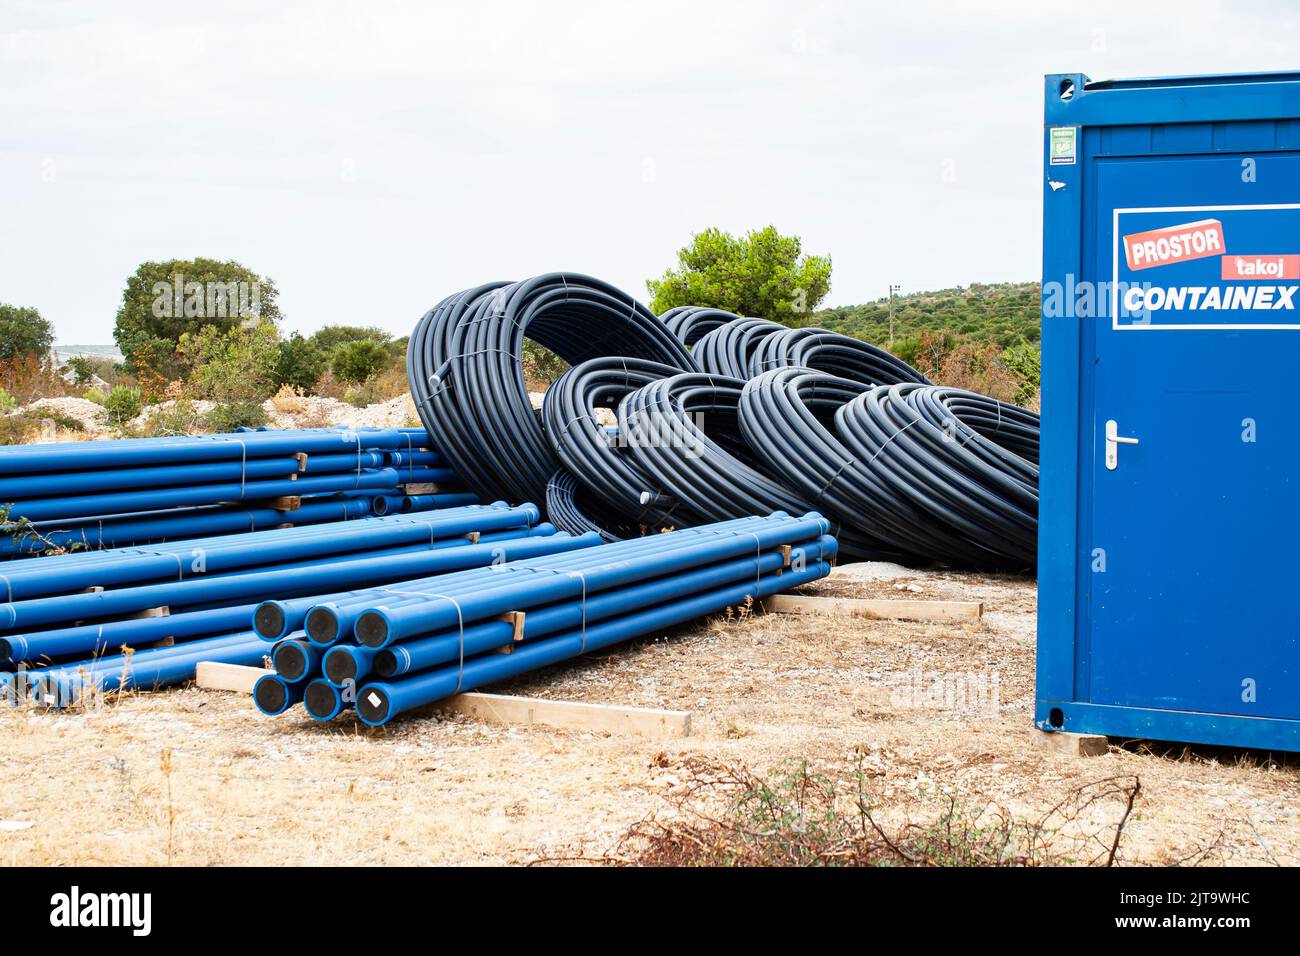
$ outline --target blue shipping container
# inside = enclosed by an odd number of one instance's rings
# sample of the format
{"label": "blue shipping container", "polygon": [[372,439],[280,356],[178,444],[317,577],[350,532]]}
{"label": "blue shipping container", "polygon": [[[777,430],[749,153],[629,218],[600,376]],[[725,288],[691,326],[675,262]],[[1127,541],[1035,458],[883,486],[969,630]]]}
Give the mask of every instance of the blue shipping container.
{"label": "blue shipping container", "polygon": [[1043,371],[1038,645],[1036,725],[1039,729],[1300,751],[1300,407],[1300,73],[1093,82],[1080,73],[1047,76],[1044,139]]}

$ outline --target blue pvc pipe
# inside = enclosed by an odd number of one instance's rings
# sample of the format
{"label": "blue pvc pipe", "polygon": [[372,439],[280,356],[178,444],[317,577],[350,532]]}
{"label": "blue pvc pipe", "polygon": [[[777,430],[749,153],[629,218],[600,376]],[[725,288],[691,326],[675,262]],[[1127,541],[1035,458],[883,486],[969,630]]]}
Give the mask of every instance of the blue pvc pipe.
{"label": "blue pvc pipe", "polygon": [[[715,538],[724,533],[744,534],[746,541],[760,541],[749,529],[771,526],[771,519],[750,517],[699,528],[683,529],[668,536],[653,535],[624,542],[614,549],[604,546],[598,551],[583,551],[473,570],[422,580],[412,580],[377,588],[367,588],[293,602],[270,601],[266,605],[277,623],[275,627],[265,627],[255,619],[255,629],[268,640],[279,639],[286,631],[305,626],[310,639],[324,647],[345,638],[361,614],[380,602],[385,608],[428,603],[430,591],[442,600],[470,592],[486,593],[494,589],[514,587],[512,575],[525,574],[528,581],[538,581],[539,573],[574,573],[607,555],[623,568],[644,554],[670,560],[677,551]],[[352,613],[346,619],[336,616],[338,609],[350,609]],[[513,599],[518,596],[512,589],[508,594]]]}
{"label": "blue pvc pipe", "polygon": [[0,638],[0,661],[31,661],[41,658],[51,659],[73,655],[98,655],[110,649],[159,641],[167,637],[182,638],[228,633],[245,627],[256,605],[240,604],[234,606],[191,611],[163,617],[111,621],[96,625],[80,625]]}
{"label": "blue pvc pipe", "polygon": [[[571,573],[529,574],[519,584],[506,579],[545,566],[543,561],[503,568],[496,590],[517,588],[520,595],[526,594],[529,605],[565,600],[677,571],[755,554],[788,541],[804,541],[828,533],[830,523],[816,514],[801,518],[775,522],[751,530],[709,535],[689,535],[690,529],[658,536],[663,541],[662,550],[633,562],[619,561],[623,552],[635,550],[642,539],[606,544],[594,554],[595,564],[578,576]],[[359,642],[374,647],[385,647],[395,642],[496,613],[495,592],[486,590],[465,596],[457,602],[435,599],[399,607],[378,605],[361,615],[356,630]]]}
{"label": "blue pvc pipe", "polygon": [[345,708],[345,702],[340,688],[323,679],[315,679],[305,686],[303,697],[304,707],[313,719],[322,722],[326,722],[340,715]]}
{"label": "blue pvc pipe", "polygon": [[293,430],[147,439],[113,439],[6,447],[0,451],[0,474],[17,475],[81,469],[135,467],[160,464],[231,460],[239,461],[296,453],[344,453],[358,450],[396,450],[407,446],[408,438],[396,429],[369,429],[347,430],[321,429],[317,430]]}
{"label": "blue pvc pipe", "polygon": [[[359,589],[322,594],[312,592],[307,597],[274,599],[262,602],[254,609],[252,617],[253,629],[266,641],[276,641],[285,637],[289,632],[303,628],[311,611],[318,606],[336,601],[349,605],[369,598],[377,592],[373,586]],[[592,547],[589,539],[579,539],[557,533],[553,525],[544,523],[532,528],[509,529],[479,536],[478,543],[485,546],[526,537],[537,538],[556,537],[569,543],[565,545],[555,545],[555,554],[581,547]],[[442,539],[425,548],[418,549],[421,553],[433,550],[467,546],[470,542],[467,538]],[[342,636],[320,637],[310,627],[307,634],[322,647],[329,646]],[[403,587],[403,584],[391,584],[385,579],[383,588]]]}
{"label": "blue pvc pipe", "polygon": [[342,687],[349,683],[356,684],[371,674],[376,656],[382,652],[352,644],[335,644],[327,650],[322,661],[323,679],[335,687]]}
{"label": "blue pvc pipe", "polygon": [[388,457],[390,453],[377,451],[364,451],[359,454],[354,452],[333,454],[308,455],[302,473],[307,475],[333,473],[355,472],[360,469],[370,469],[391,467]]}
{"label": "blue pvc pipe", "polygon": [[371,513],[374,498],[331,497],[306,500],[294,511],[266,508],[245,508],[237,506],[205,506],[133,516],[71,522],[38,522],[34,528],[45,541],[32,535],[0,541],[0,557],[45,551],[51,545],[64,548],[81,547],[91,549],[117,548],[172,539],[184,539],[276,529],[285,524],[296,526],[361,518]]}
{"label": "blue pvc pipe", "polygon": [[[279,529],[175,542],[145,549],[127,549],[36,558],[6,567],[0,574],[0,587],[9,601],[80,591],[92,586],[107,587],[161,580],[174,580],[329,555],[369,551],[376,548],[414,545],[468,534],[528,526],[540,516],[535,506],[527,505],[514,509],[496,504],[453,509],[426,515],[397,515],[329,525]],[[0,630],[10,626],[0,610]]]}
{"label": "blue pvc pipe", "polygon": [[[767,553],[757,563],[752,559],[744,559],[598,594],[585,602],[581,600],[534,609],[526,606],[512,609],[525,611],[523,640],[530,641],[581,625],[585,618],[588,626],[624,612],[629,608],[656,606],[671,600],[772,574],[784,567],[784,557],[779,553]],[[462,638],[458,630],[397,644],[376,652],[371,670],[381,678],[388,679],[458,660],[462,652],[468,658],[512,644],[514,637],[512,623],[493,619],[467,627]],[[792,548],[792,557],[814,562],[827,561],[835,556],[837,547],[834,537],[824,536],[812,545]]]}
{"label": "blue pvc pipe", "polygon": [[528,537],[479,545],[468,544],[435,550],[422,549],[371,558],[348,557],[304,562],[302,566],[265,570],[254,570],[92,593],[67,594],[0,605],[0,627],[13,630],[71,621],[106,619],[159,606],[182,607],[188,604],[239,603],[270,593],[301,595],[331,590],[349,584],[370,584],[429,575],[591,546],[588,536],[573,538],[557,534],[549,537]]}
{"label": "blue pvc pipe", "polygon": [[259,678],[253,688],[253,700],[257,709],[267,716],[276,716],[283,713],[302,700],[306,684],[292,684],[275,674],[268,674]]}
{"label": "blue pvc pipe", "polygon": [[710,614],[742,603],[750,597],[757,599],[819,579],[830,572],[830,564],[816,561],[803,569],[730,586],[655,607],[640,610],[578,630],[573,630],[534,642],[521,643],[511,654],[488,654],[465,661],[463,670],[458,666],[440,668],[399,681],[367,683],[357,693],[357,712],[362,721],[373,726],[383,725],[398,714],[468,690],[534,670],[599,649]]}
{"label": "blue pvc pipe", "polygon": [[274,647],[271,657],[276,673],[287,682],[292,684],[303,683],[319,675],[322,656],[321,650],[305,640],[298,639],[282,641]]}
{"label": "blue pvc pipe", "polygon": [[283,456],[244,463],[238,461],[184,464],[98,471],[81,471],[43,474],[35,481],[32,476],[0,477],[0,501],[56,498],[77,495],[99,495],[119,489],[138,490],[183,485],[196,485],[277,478],[286,480],[298,473],[299,467],[296,458]]}
{"label": "blue pvc pipe", "polygon": [[412,483],[461,484],[459,477],[452,469],[444,467],[415,466],[417,467],[400,466],[394,469],[398,474],[400,483]]}
{"label": "blue pvc pipe", "polygon": [[403,513],[417,512],[470,505],[479,501],[478,496],[472,492],[447,492],[442,493],[423,495],[408,495],[401,499],[399,510]]}
{"label": "blue pvc pipe", "polygon": [[200,485],[177,488],[159,488],[117,493],[12,501],[8,505],[8,518],[38,521],[153,510],[162,508],[234,501],[251,501],[281,497],[329,493],[350,490],[395,489],[399,481],[395,469],[372,469],[355,474],[309,476],[295,480],[269,480]]}
{"label": "blue pvc pipe", "polygon": [[259,663],[267,653],[265,644],[245,632],[238,639],[199,641],[132,655],[128,663],[120,656],[83,662],[79,665],[27,671],[29,691],[39,705],[59,707],[73,703],[88,691],[161,687],[193,679],[197,662],[206,661],[252,665]]}

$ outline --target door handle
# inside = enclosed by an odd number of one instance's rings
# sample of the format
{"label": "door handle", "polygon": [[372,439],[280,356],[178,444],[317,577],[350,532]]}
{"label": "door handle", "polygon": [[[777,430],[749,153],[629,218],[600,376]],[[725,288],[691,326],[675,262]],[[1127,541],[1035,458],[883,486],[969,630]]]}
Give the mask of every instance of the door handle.
{"label": "door handle", "polygon": [[1108,470],[1116,470],[1118,466],[1118,448],[1119,444],[1138,445],[1140,440],[1135,437],[1122,437],[1118,435],[1118,423],[1114,420],[1108,420],[1105,425],[1105,465]]}

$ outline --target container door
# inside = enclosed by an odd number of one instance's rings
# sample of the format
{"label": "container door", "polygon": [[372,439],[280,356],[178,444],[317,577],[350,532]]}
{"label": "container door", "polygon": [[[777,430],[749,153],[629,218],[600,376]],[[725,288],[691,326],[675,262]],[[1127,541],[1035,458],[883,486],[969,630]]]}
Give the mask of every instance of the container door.
{"label": "container door", "polygon": [[1088,212],[1094,243],[1086,250],[1085,272],[1105,284],[1106,314],[1087,323],[1082,352],[1094,360],[1081,388],[1081,500],[1092,505],[1080,518],[1087,545],[1081,583],[1089,613],[1079,663],[1083,697],[1095,703],[1266,717],[1295,717],[1300,696],[1300,204],[1300,157],[1293,153],[1097,159]]}

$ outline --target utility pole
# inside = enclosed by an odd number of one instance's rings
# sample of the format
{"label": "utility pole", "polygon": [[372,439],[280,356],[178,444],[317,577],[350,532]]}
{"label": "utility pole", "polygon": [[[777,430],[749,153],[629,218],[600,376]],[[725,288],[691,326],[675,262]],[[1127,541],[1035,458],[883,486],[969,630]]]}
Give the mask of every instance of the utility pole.
{"label": "utility pole", "polygon": [[901,290],[901,285],[890,284],[889,289],[889,349],[892,353],[894,338],[894,295]]}

